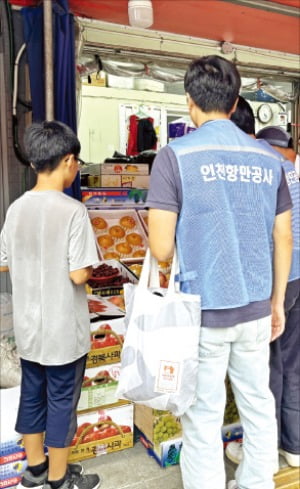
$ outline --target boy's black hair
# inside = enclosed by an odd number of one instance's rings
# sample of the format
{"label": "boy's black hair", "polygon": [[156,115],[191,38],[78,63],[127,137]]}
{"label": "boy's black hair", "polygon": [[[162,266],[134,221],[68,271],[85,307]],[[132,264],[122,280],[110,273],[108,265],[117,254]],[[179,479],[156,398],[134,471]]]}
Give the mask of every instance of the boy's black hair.
{"label": "boy's black hair", "polygon": [[241,96],[239,96],[238,103],[235,112],[231,115],[231,119],[241,130],[250,135],[255,135],[255,119],[253,111],[251,105]]}
{"label": "boy's black hair", "polygon": [[228,114],[232,108],[239,94],[241,82],[239,73],[235,65],[226,59],[216,55],[202,57],[195,60],[190,64],[184,78],[184,86],[185,90],[191,97],[195,103],[203,112],[207,113],[215,111]]}
{"label": "boy's black hair", "polygon": [[71,128],[62,122],[56,121],[45,121],[38,123],[34,123],[25,130],[24,140],[25,150],[29,160],[37,173],[47,171],[53,171],[59,164],[63,157],[69,154],[79,155],[81,147],[79,140]]}

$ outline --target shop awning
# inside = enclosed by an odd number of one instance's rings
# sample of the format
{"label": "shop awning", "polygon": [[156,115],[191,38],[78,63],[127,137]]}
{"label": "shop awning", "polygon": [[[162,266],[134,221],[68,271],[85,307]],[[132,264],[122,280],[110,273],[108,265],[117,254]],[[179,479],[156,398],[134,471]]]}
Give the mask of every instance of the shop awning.
{"label": "shop awning", "polygon": [[[268,49],[287,53],[300,54],[299,0],[279,0],[273,1],[253,0],[152,0],[154,16],[154,25],[148,30],[165,32],[213,40],[230,42],[235,44],[257,48]],[[69,0],[70,11],[78,16],[128,26],[128,0]],[[17,5],[37,5],[39,0],[10,0],[10,3]]]}

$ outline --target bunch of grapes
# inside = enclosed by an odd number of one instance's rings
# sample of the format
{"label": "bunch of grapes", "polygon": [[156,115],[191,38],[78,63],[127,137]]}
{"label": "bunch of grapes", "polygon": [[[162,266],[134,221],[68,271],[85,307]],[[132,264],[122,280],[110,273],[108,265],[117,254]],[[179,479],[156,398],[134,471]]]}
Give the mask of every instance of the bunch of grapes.
{"label": "bunch of grapes", "polygon": [[181,424],[177,421],[175,417],[170,414],[166,414],[160,416],[156,421],[154,425],[154,443],[157,444],[167,440],[173,437],[181,431]]}
{"label": "bunch of grapes", "polygon": [[224,415],[224,419],[223,424],[225,425],[230,424],[235,422],[239,420],[239,415],[235,401],[234,395],[231,386],[231,385],[229,380],[227,376],[225,382],[226,386],[227,398],[226,406]]}

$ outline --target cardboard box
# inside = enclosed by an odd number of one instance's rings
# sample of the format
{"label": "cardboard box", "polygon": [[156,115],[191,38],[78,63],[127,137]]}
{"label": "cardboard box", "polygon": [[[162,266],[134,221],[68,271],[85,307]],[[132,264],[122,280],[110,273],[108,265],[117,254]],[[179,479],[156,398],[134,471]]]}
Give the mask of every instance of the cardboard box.
{"label": "cardboard box", "polygon": [[[156,410],[140,404],[137,404],[135,409],[134,422],[135,426],[144,434],[148,441],[156,445],[173,438],[177,438],[181,436],[182,432],[180,421],[180,418],[176,418],[174,415],[167,411]],[[227,400],[222,431],[222,436],[224,443],[240,437],[242,433],[242,431],[238,413],[234,400],[233,394],[228,377],[226,379]]]}
{"label": "cardboard box", "polygon": [[[145,255],[148,244],[148,239],[135,209],[125,209],[97,210],[91,209],[88,211],[95,234],[100,260],[106,260],[110,257],[125,262],[135,259],[143,259]],[[110,233],[113,227],[117,226],[122,235],[118,237]],[[128,222],[123,222],[124,218]],[[132,237],[136,241],[131,241]],[[101,223],[98,222],[100,217]],[[101,230],[99,227],[101,224]]]}
{"label": "cardboard box", "polygon": [[25,454],[22,435],[16,432],[14,428],[18,410],[20,393],[20,386],[4,389],[0,389],[0,404],[1,408],[0,425],[0,464],[7,464],[7,463],[23,459]]}
{"label": "cardboard box", "polygon": [[27,465],[23,442],[22,435],[16,432],[14,428],[18,410],[20,393],[20,386],[4,389],[0,389],[0,404],[1,408],[0,425],[0,489],[15,486],[18,484]]}
{"label": "cardboard box", "polygon": [[101,187],[101,179],[100,175],[88,175],[87,178],[87,183],[89,187],[97,187],[95,188]]}
{"label": "cardboard box", "polygon": [[104,163],[100,165],[100,175],[111,175],[115,174],[120,175],[149,175],[149,164],[145,163],[140,164],[132,162],[128,162],[124,163],[115,161],[117,162],[111,163]]}
{"label": "cardboard box", "polygon": [[224,444],[226,444],[231,441],[236,440],[241,438],[243,434],[243,430],[240,421],[227,425],[223,425],[222,430],[222,437]]}
{"label": "cardboard box", "polygon": [[90,76],[89,74],[91,83],[90,83],[87,81],[83,81],[83,84],[86,85],[102,87],[106,87],[107,85],[105,72],[101,71],[98,73],[91,73]]}
{"label": "cardboard box", "polygon": [[180,455],[182,444],[182,437],[176,439],[170,440],[163,442],[156,446],[154,446],[141,432],[140,437],[141,442],[147,450],[147,453],[154,458],[158,462],[161,467],[166,467],[178,464],[180,459]]}
{"label": "cardboard box", "polygon": [[[91,345],[92,347],[88,354],[86,366],[88,368],[92,368],[114,363],[119,363],[122,349],[125,332],[126,331],[124,318],[118,318],[120,319],[115,319],[103,321],[98,321],[90,324],[91,338]],[[109,345],[107,340],[113,340],[110,342],[115,344]],[[108,325],[110,329],[107,328]]]}
{"label": "cardboard box", "polygon": [[[139,437],[141,442],[146,448],[149,455],[155,458],[156,461],[158,462],[160,466],[165,467],[178,464],[180,460],[180,455],[182,444],[182,438],[180,437],[167,440],[156,444],[150,441],[145,434],[141,432]],[[222,427],[222,437],[225,447],[228,442],[235,440],[241,440],[242,436],[242,429],[240,423],[235,424]]]}
{"label": "cardboard box", "polygon": [[[134,415],[134,423],[140,432],[140,440],[146,448],[149,454],[154,457],[161,466],[165,467],[169,465],[173,465],[179,462],[179,455],[182,441],[181,437],[182,433],[180,418],[175,417],[174,415],[167,411],[156,410],[136,403]],[[236,421],[235,423],[227,424],[223,424],[221,435],[225,445],[230,441],[237,440],[242,437],[243,431],[240,422]]]}
{"label": "cardboard box", "polygon": [[122,207],[144,208],[147,196],[147,189],[131,188],[122,187],[120,188],[99,188],[81,187],[82,201],[88,208],[95,209],[100,209],[104,207]]}
{"label": "cardboard box", "polygon": [[134,407],[132,403],[128,403],[124,405],[112,407],[105,409],[100,409],[78,414],[78,427],[77,432],[73,440],[70,451],[69,462],[81,461],[87,459],[128,448],[133,447],[133,413]]}
{"label": "cardboard box", "polygon": [[102,174],[100,178],[101,184],[103,187],[122,187],[147,189],[149,188],[150,176],[148,175],[137,175],[125,174],[127,175],[119,174]]}
{"label": "cardboard box", "polygon": [[4,488],[14,486],[18,484],[21,479],[23,474],[27,467],[27,459],[24,458],[23,460],[19,460],[16,462],[7,463],[0,466],[0,488]]}
{"label": "cardboard box", "polygon": [[180,419],[168,411],[156,410],[140,404],[136,404],[134,416],[134,424],[145,436],[153,445],[158,446],[161,442],[177,438],[182,435],[182,430],[180,422]]}
{"label": "cardboard box", "polygon": [[110,319],[119,318],[124,316],[124,309],[121,309],[116,303],[112,301],[108,298],[102,297],[99,295],[91,294],[87,295],[88,306],[89,310],[90,322],[97,322],[100,320],[105,320]]}
{"label": "cardboard box", "polygon": [[114,88],[133,89],[134,87],[134,78],[128,77],[123,77],[115,75],[113,75],[109,73],[107,76],[107,86],[110,87]]}
{"label": "cardboard box", "polygon": [[88,368],[85,370],[84,377],[84,381],[82,385],[81,393],[77,410],[81,411],[101,406],[105,406],[116,403],[120,400],[116,397],[116,391],[120,374],[121,363],[111,364],[100,367]]}

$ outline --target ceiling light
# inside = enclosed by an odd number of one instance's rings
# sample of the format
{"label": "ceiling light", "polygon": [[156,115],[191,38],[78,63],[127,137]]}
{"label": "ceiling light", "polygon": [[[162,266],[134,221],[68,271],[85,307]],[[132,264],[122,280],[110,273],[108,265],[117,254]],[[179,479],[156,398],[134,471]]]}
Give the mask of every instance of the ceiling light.
{"label": "ceiling light", "polygon": [[220,45],[221,47],[221,52],[224,54],[231,54],[235,49],[231,42],[223,41],[222,41]]}
{"label": "ceiling light", "polygon": [[128,4],[128,8],[129,24],[134,27],[139,27],[146,28],[150,27],[153,23],[153,11],[152,4],[151,0],[129,0]]}

